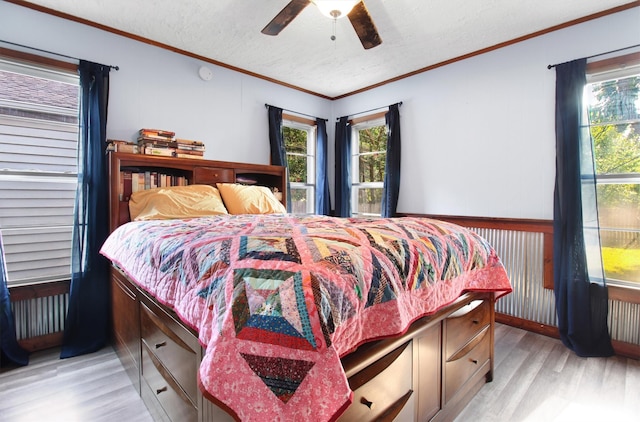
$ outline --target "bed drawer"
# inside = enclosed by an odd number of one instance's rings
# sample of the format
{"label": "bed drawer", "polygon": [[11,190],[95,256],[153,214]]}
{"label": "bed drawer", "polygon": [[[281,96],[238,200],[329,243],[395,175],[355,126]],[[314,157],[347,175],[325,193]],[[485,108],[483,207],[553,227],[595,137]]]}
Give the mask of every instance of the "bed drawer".
{"label": "bed drawer", "polygon": [[193,174],[194,184],[209,184],[213,185],[216,183],[231,183],[235,182],[235,177],[233,169],[224,168],[204,167],[195,167]]}
{"label": "bed drawer", "polygon": [[462,348],[483,329],[489,325],[490,321],[490,305],[488,301],[477,300],[471,302],[449,316],[445,321],[445,331],[446,335],[445,352],[445,357],[448,359]]}
{"label": "bed drawer", "polygon": [[144,304],[141,304],[141,330],[142,342],[146,349],[166,370],[175,380],[179,387],[183,389],[191,401],[195,404],[197,399],[197,355],[181,338],[172,331],[163,323],[162,319]]}
{"label": "bed drawer", "polygon": [[490,327],[487,326],[482,330],[461,349],[455,354],[446,360],[445,367],[445,388],[444,397],[445,403],[449,401],[467,381],[474,377],[475,373],[486,367],[489,362],[491,350],[491,342]]}
{"label": "bed drawer", "polygon": [[164,368],[147,346],[143,344],[142,351],[142,378],[150,390],[149,395],[153,396],[159,403],[171,421],[182,422],[196,421],[198,416],[196,407],[191,402],[177,387],[174,383],[169,382]]}
{"label": "bed drawer", "polygon": [[137,391],[140,392],[140,327],[138,323],[131,323],[139,321],[139,312],[138,299],[133,286],[114,268],[111,268],[111,275],[112,324],[113,326],[114,348],[118,355],[126,371],[133,383]]}
{"label": "bed drawer", "polygon": [[409,342],[383,357],[363,370],[349,378],[349,383],[354,393],[353,403],[339,419],[341,421],[391,420],[402,411],[403,418],[407,416],[413,419],[413,372],[412,344]]}

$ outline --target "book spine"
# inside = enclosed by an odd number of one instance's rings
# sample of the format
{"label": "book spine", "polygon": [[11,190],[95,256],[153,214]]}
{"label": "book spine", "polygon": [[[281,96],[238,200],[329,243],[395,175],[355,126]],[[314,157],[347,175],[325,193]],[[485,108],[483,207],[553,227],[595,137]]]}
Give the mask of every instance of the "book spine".
{"label": "book spine", "polygon": [[192,155],[196,155],[200,156],[204,155],[204,151],[197,151],[187,150],[177,149],[175,152],[178,154]]}
{"label": "book spine", "polygon": [[180,151],[191,152],[202,152],[202,154],[205,150],[205,148],[204,147],[190,146],[186,146],[178,144],[176,148]]}
{"label": "book spine", "polygon": [[121,172],[121,180],[123,185],[122,188],[122,195],[121,200],[125,201],[129,201],[132,191],[132,171],[126,170]]}
{"label": "book spine", "polygon": [[203,155],[195,154],[190,154],[176,153],[175,157],[177,158],[196,159],[204,159],[204,157]]}
{"label": "book spine", "polygon": [[147,155],[169,156],[174,156],[175,152],[175,148],[161,148],[149,147],[145,147],[144,150],[144,154]]}
{"label": "book spine", "polygon": [[132,188],[131,190],[132,194],[140,190],[138,184],[139,179],[138,178],[138,173],[132,173],[132,181],[131,186],[132,184]]}
{"label": "book spine", "polygon": [[177,138],[174,140],[179,144],[185,145],[200,146],[204,146],[204,143],[200,141]]}
{"label": "book spine", "polygon": [[156,129],[142,128],[144,129],[140,129],[139,134],[142,136],[149,136],[147,135],[156,136],[161,136],[167,138],[172,138],[175,136],[175,132],[166,130]]}

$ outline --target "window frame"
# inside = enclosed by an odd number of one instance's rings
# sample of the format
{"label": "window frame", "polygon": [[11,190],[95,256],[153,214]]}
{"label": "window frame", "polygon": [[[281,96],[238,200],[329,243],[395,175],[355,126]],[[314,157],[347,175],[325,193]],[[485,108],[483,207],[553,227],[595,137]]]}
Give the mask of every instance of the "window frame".
{"label": "window frame", "polygon": [[[317,141],[317,125],[315,121],[294,115],[283,113],[282,120],[282,126],[307,132],[307,145],[306,154],[295,153],[286,151],[287,163],[289,156],[302,156],[306,157],[307,173],[307,180],[304,182],[293,182],[289,180],[289,186],[290,190],[306,190],[306,210],[305,214],[297,213],[297,215],[310,215],[315,213],[316,192],[317,186],[316,176],[317,164],[317,153],[316,149]],[[282,139],[286,150],[286,139]],[[293,194],[291,194],[291,202],[293,207]]]}
{"label": "window frame", "polygon": [[386,126],[386,122],[385,118],[387,111],[381,112],[364,116],[351,120],[351,132],[352,130],[351,143],[351,215],[355,217],[380,217],[382,213],[378,214],[359,212],[358,208],[359,204],[358,195],[360,189],[379,189],[384,190],[384,173],[381,181],[371,182],[360,182],[360,171],[359,158],[364,155],[385,154],[385,161],[386,159],[387,149],[362,153],[360,153],[360,131],[374,127]]}
{"label": "window frame", "polygon": [[[590,62],[587,63],[586,74],[586,85],[629,76],[640,73],[640,52],[633,53]],[[610,278],[605,276],[606,283],[609,293],[609,299],[639,304],[640,302],[640,283],[632,282]],[[611,183],[630,182],[637,185],[640,175],[633,173],[628,174],[604,175],[596,175],[596,185]],[[590,121],[588,126],[591,127]]]}
{"label": "window frame", "polygon": [[[80,87],[77,63],[71,63],[29,53],[0,47],[0,59],[4,61],[6,69],[15,66],[8,62],[16,63],[23,74],[37,77],[46,72],[49,79],[78,85],[78,109],[74,114],[63,108],[49,105],[30,105],[10,100],[0,100],[0,107],[21,109],[29,113],[41,113],[58,115],[62,117],[60,121],[3,114],[3,122],[25,122],[24,127],[31,127],[44,130],[58,130],[62,132],[75,133],[79,137],[79,123]],[[35,174],[31,171],[15,169],[3,172],[2,177],[9,179],[19,178],[26,175],[37,181],[37,179],[53,181],[57,183],[73,184],[73,192],[77,188],[77,170],[74,174],[67,171],[50,171],[44,170]],[[36,288],[57,285],[68,286],[71,276],[71,269],[69,264],[69,273],[38,277],[12,282],[7,280],[9,289],[13,290],[32,287]],[[17,228],[3,228],[7,230],[43,230],[45,227],[31,227]],[[68,226],[53,225],[49,228],[54,232],[58,232]],[[76,123],[69,123],[67,118],[76,118]],[[69,260],[71,260],[71,243],[69,243]],[[31,181],[25,177],[23,181]],[[70,129],[75,124],[75,130]],[[7,245],[5,241],[5,254]]]}

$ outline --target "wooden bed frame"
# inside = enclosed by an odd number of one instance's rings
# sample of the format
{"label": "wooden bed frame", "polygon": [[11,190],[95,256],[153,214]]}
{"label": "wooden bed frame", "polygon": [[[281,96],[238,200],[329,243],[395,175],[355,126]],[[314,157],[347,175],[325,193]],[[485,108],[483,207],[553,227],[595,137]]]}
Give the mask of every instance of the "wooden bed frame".
{"label": "wooden bed frame", "polygon": [[[350,421],[383,420],[450,421],[463,409],[484,383],[492,380],[494,355],[494,297],[492,293],[466,293],[449,306],[432,315],[416,320],[404,335],[364,344],[354,352],[342,358],[342,363],[354,394],[353,403],[338,420]],[[112,319],[114,347],[125,369],[155,420],[160,421],[197,421],[201,422],[235,420],[224,408],[204,397],[197,386],[197,371],[203,352],[195,332],[184,325],[171,309],[163,306],[114,267],[111,276]],[[283,192],[283,203],[286,203],[285,168],[274,166],[117,153],[110,153],[110,230],[129,221],[127,197],[122,195],[123,171],[152,174],[156,172],[184,177],[192,184],[211,184],[250,179],[257,183]]]}

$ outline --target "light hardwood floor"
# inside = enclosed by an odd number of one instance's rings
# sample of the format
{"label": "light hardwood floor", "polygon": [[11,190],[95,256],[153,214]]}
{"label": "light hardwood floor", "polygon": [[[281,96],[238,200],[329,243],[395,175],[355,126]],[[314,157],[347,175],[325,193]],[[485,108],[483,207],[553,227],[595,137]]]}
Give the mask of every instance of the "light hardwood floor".
{"label": "light hardwood floor", "polygon": [[476,421],[481,422],[500,422],[505,421],[542,422],[636,422],[640,421],[640,361],[621,357],[601,358],[581,358],[566,348],[561,341],[504,325],[496,324],[495,365],[493,382],[486,384],[457,418],[456,422]]}
{"label": "light hardwood floor", "polygon": [[[456,422],[476,421],[517,422],[572,422],[576,421],[621,422],[640,421],[640,361],[618,357],[606,358],[581,358],[566,349],[558,340],[498,324],[496,330],[496,363],[494,381],[486,384],[472,401],[457,418]],[[0,422],[152,422],[144,405],[137,395],[113,350],[109,347],[93,354],[64,360],[58,359],[59,350],[34,353],[29,366],[0,372]]]}
{"label": "light hardwood floor", "polygon": [[63,360],[59,359],[59,350],[54,349],[31,354],[29,366],[7,370],[3,368],[0,374],[0,422],[153,422],[144,404],[137,394],[111,346],[95,353]]}

